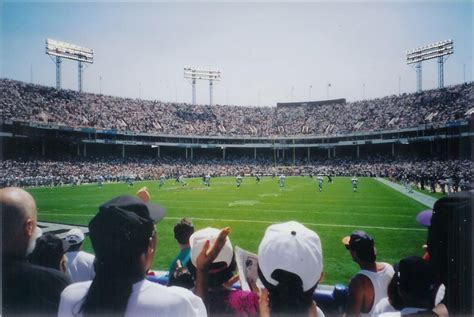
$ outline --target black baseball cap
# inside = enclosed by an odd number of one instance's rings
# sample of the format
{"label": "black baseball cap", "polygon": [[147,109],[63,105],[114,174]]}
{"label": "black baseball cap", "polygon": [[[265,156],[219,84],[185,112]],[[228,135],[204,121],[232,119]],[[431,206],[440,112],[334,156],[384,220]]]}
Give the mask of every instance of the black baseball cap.
{"label": "black baseball cap", "polygon": [[165,210],[158,205],[145,202],[135,196],[123,195],[115,198],[105,203],[99,207],[99,211],[89,224],[89,231],[91,242],[97,258],[100,260],[115,259],[122,257],[132,257],[140,254],[146,250],[149,240],[153,233],[155,224],[163,218],[165,214]]}
{"label": "black baseball cap", "polygon": [[429,263],[418,256],[411,256],[403,259],[397,264],[394,267],[397,284],[399,288],[415,297],[420,298],[427,296],[431,296],[436,289],[437,284],[436,277],[433,267]]}
{"label": "black baseball cap", "polygon": [[351,236],[347,236],[342,239],[342,243],[345,245],[346,249],[351,250],[357,252],[357,256],[362,260],[369,262],[374,262],[376,258],[375,253],[374,245],[374,241],[372,237],[365,232],[360,230],[352,232]]}

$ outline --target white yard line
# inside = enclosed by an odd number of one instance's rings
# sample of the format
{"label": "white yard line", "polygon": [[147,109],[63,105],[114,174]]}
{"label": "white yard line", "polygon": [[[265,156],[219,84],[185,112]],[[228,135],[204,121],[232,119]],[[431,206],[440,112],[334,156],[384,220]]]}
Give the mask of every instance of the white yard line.
{"label": "white yard line", "polygon": [[[374,229],[389,230],[412,231],[426,231],[426,228],[404,228],[396,227],[374,226],[352,225],[337,224],[333,224],[315,223],[302,222],[302,224],[309,226],[330,227],[351,228]],[[209,221],[228,222],[247,223],[251,223],[274,224],[282,221],[264,221],[258,220],[236,219],[208,218],[199,218],[193,217],[192,220]],[[58,213],[41,213],[41,215],[69,216],[74,217],[82,216],[93,217],[95,214],[82,214],[80,215],[76,214]],[[182,217],[165,217],[164,220],[178,220],[182,219]]]}
{"label": "white yard line", "polygon": [[407,191],[404,186],[401,185],[382,178],[376,178],[376,180],[401,193],[411,198],[432,209],[437,199],[428,195],[415,191],[411,193],[407,192]]}

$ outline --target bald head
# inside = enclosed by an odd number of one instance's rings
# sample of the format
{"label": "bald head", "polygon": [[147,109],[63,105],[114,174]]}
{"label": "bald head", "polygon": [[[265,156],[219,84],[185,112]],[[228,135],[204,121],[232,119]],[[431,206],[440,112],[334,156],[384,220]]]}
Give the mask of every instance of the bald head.
{"label": "bald head", "polygon": [[7,252],[17,254],[24,254],[36,226],[37,215],[36,204],[32,196],[22,189],[12,187],[8,188],[0,189],[0,210],[2,222],[2,243],[3,253]]}

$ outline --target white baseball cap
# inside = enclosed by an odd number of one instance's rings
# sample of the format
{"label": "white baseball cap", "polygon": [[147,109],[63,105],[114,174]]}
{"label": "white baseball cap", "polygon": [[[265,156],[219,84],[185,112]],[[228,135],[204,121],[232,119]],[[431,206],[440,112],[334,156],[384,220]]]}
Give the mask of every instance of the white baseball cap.
{"label": "white baseball cap", "polygon": [[275,270],[280,269],[295,274],[300,277],[303,283],[303,290],[307,291],[317,284],[320,279],[323,268],[323,259],[321,243],[319,237],[314,231],[310,230],[300,223],[293,221],[268,226],[263,239],[260,244],[258,252],[258,264],[261,272],[266,280],[271,284],[276,286],[279,283],[271,277]]}
{"label": "white baseball cap", "polygon": [[[195,232],[191,235],[189,240],[191,248],[191,261],[194,266],[196,266],[196,260],[203,248],[206,240],[209,240],[211,246],[217,238],[221,230],[214,228],[207,227],[207,228],[199,230]],[[213,263],[221,262],[225,262],[228,266],[231,264],[234,253],[233,252],[233,248],[229,238],[227,236],[226,241],[224,246]]]}
{"label": "white baseball cap", "polygon": [[80,229],[74,228],[69,231],[66,234],[64,238],[64,240],[68,242],[71,245],[73,245],[81,243],[84,239],[85,238],[84,234]]}

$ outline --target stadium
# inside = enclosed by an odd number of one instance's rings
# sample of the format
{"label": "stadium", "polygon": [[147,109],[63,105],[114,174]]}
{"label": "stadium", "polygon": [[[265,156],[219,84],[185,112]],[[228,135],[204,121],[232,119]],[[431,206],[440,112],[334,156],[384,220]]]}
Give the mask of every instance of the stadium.
{"label": "stadium", "polygon": [[[213,101],[213,90],[219,90],[218,81],[225,81],[226,73],[212,68],[184,66],[184,79],[191,82],[192,102],[127,96],[83,90],[83,63],[92,63],[92,50],[53,40],[46,33],[46,52],[56,63],[56,87],[29,82],[20,76],[2,75],[0,79],[1,151],[0,188],[22,187],[36,200],[38,224],[42,231],[63,238],[72,227],[85,232],[84,251],[94,254],[88,226],[102,204],[120,195],[134,195],[146,186],[150,201],[163,207],[167,214],[156,227],[158,242],[151,268],[151,281],[165,284],[169,281],[168,268],[179,250],[172,229],[181,218],[191,219],[196,229],[230,227],[232,245],[256,254],[268,226],[291,221],[299,222],[320,236],[324,258],[324,278],[313,293],[317,304],[327,315],[343,315],[347,303],[348,285],[358,268],[341,240],[356,230],[362,230],[373,236],[378,260],[392,264],[408,256],[423,254],[429,230],[416,219],[420,212],[433,209],[437,200],[471,188],[474,123],[474,83],[468,80],[444,82],[443,63],[453,52],[453,40],[446,40],[406,52],[406,59],[396,62],[416,65],[417,90],[368,98],[329,98],[330,84],[325,84],[328,98],[311,98],[311,85],[308,98],[293,99],[283,98],[270,106],[249,106]],[[61,87],[61,62],[71,59],[79,64],[79,90]],[[438,63],[438,86],[422,89],[421,64],[436,58]],[[196,103],[196,80],[209,83],[209,104]],[[94,57],[92,69],[104,62]]]}

